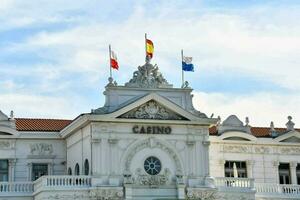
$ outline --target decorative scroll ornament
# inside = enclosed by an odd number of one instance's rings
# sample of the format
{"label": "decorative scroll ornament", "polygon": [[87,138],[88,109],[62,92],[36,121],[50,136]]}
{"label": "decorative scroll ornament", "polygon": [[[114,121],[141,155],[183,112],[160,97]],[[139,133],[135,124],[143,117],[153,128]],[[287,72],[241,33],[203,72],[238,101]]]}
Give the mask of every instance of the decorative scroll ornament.
{"label": "decorative scroll ornament", "polygon": [[14,143],[10,141],[0,141],[0,149],[13,149],[14,147]]}
{"label": "decorative scroll ornament", "polygon": [[241,146],[229,145],[224,145],[223,150],[224,152],[233,153],[250,153],[251,151],[250,147],[242,145]]}
{"label": "decorative scroll ornament", "polygon": [[139,168],[136,170],[137,178],[135,182],[138,185],[143,185],[153,187],[157,187],[162,185],[166,185],[168,183],[170,174],[170,170],[166,168],[163,173],[156,175],[149,175],[145,173],[143,173],[141,168]]}
{"label": "decorative scroll ornament", "polygon": [[177,114],[170,110],[165,108],[153,100],[150,101],[124,114],[119,117],[120,118],[142,119],[146,119],[169,120],[185,120],[187,119]]}
{"label": "decorative scroll ornament", "polygon": [[216,193],[217,195],[217,191],[214,189],[209,189],[193,188],[187,188],[187,199],[190,200],[199,200],[197,199],[206,200],[213,200],[218,199]]}
{"label": "decorative scroll ornament", "polygon": [[123,189],[124,188],[103,188],[99,187],[99,188],[91,190],[89,194],[90,198],[90,199],[95,200],[119,200],[123,199],[124,194]]}
{"label": "decorative scroll ornament", "polygon": [[31,144],[30,147],[30,151],[32,155],[51,155],[53,152],[53,148],[52,144],[42,143],[39,143],[35,144]]}
{"label": "decorative scroll ornament", "polygon": [[167,81],[158,70],[158,66],[155,64],[156,65],[152,65],[147,59],[147,61],[143,66],[139,66],[137,72],[136,70],[133,74],[133,77],[130,81],[125,84],[126,87],[148,88],[172,88],[172,85],[167,82]]}

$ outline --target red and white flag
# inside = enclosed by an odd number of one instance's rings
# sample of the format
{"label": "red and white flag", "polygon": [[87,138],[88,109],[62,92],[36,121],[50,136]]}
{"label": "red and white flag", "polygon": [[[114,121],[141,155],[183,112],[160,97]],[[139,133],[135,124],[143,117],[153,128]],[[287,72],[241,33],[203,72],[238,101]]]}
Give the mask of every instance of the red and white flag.
{"label": "red and white flag", "polygon": [[110,60],[111,68],[118,70],[119,69],[117,57],[114,51],[111,51],[111,56]]}

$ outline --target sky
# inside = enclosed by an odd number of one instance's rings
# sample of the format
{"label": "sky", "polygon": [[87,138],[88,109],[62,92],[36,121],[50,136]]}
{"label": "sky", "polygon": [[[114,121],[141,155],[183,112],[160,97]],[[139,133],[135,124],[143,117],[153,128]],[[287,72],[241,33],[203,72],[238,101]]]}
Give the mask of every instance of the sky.
{"label": "sky", "polygon": [[300,0],[250,0],[246,1],[234,0],[192,0],[188,1],[174,0],[141,0],[137,1],[97,0],[0,0],[0,110],[8,114],[13,109],[16,117],[73,119],[81,113],[89,112],[93,109],[103,106],[104,102],[103,92],[109,75],[108,54],[108,44],[111,44],[113,49],[117,54],[120,67],[119,71],[113,71],[113,78],[121,85],[128,81],[138,66],[144,64],[144,34],[147,33],[149,38],[154,42],[155,50],[152,62],[157,64],[165,78],[176,87],[181,86],[181,61],[180,52],[183,48],[186,56],[192,56],[195,71],[185,73],[185,78],[193,89],[195,107],[209,116],[213,113],[215,117],[220,116],[223,121],[231,114],[236,114],[242,121],[249,116],[251,126],[269,126],[272,120],[276,127],[285,127],[287,116],[291,115],[298,128],[300,125]]}

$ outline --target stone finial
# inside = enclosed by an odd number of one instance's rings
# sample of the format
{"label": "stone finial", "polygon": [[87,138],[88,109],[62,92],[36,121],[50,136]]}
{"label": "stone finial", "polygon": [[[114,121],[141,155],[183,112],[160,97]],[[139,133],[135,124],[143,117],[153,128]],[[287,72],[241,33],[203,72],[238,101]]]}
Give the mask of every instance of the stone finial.
{"label": "stone finial", "polygon": [[249,117],[246,117],[245,120],[245,126],[248,126],[250,121],[249,122]]}
{"label": "stone finial", "polygon": [[275,122],[271,121],[270,126],[270,133],[268,133],[272,136],[270,137],[274,137],[273,138],[278,136],[278,134],[275,129],[274,123]]}
{"label": "stone finial", "polygon": [[296,123],[292,122],[292,117],[290,116],[288,116],[288,122],[286,123],[287,131],[293,131],[294,130],[294,126],[295,124]]}
{"label": "stone finial", "polygon": [[217,125],[218,127],[221,123],[221,117],[219,115],[218,117],[217,120],[218,118]]}
{"label": "stone finial", "polygon": [[10,119],[14,119],[14,112],[15,111],[11,110],[10,115]]}
{"label": "stone finial", "polygon": [[107,87],[112,86],[116,86],[115,85],[113,81],[115,80],[111,77],[109,77],[108,80],[109,83],[105,86]]}
{"label": "stone finial", "polygon": [[271,121],[270,126],[271,131],[275,131],[275,128],[274,123],[275,122]]}

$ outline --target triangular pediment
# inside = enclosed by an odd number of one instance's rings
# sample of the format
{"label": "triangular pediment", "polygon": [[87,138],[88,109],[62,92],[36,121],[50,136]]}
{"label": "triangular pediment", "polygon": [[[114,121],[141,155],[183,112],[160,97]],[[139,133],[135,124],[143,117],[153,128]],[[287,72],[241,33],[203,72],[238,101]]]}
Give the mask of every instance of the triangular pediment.
{"label": "triangular pediment", "polygon": [[125,119],[132,120],[136,119],[139,120],[157,120],[164,121],[168,120],[185,121],[197,121],[199,122],[203,120],[206,122],[205,119],[198,117],[187,111],[183,108],[171,101],[155,93],[151,93],[135,101],[130,103],[118,110],[112,113],[108,114],[109,118],[113,119],[111,118],[122,120],[127,120]]}
{"label": "triangular pediment", "polygon": [[164,120],[188,120],[187,118],[167,108],[156,101],[152,99],[152,100],[149,101],[117,117],[118,118],[137,119],[145,119]]}
{"label": "triangular pediment", "polygon": [[291,131],[280,136],[274,139],[275,141],[279,142],[294,143],[300,143],[300,132],[299,132],[295,130],[293,131]]}

